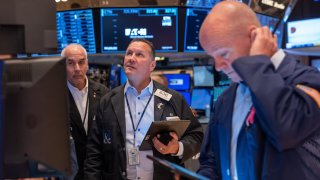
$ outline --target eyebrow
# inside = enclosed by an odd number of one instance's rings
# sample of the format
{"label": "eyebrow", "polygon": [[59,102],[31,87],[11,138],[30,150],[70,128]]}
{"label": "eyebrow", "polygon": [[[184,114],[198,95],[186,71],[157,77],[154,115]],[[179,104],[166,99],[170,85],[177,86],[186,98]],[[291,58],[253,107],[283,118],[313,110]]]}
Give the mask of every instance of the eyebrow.
{"label": "eyebrow", "polygon": [[[76,60],[72,58],[68,58],[65,60],[70,61],[74,61]],[[79,61],[85,61],[86,59],[87,58],[83,58],[79,59]]]}

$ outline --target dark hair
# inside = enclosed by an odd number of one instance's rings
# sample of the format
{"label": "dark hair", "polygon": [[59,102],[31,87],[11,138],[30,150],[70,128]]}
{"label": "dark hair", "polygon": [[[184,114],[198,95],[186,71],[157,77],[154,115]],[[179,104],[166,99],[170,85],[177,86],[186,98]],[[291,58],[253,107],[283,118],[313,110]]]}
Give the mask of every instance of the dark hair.
{"label": "dark hair", "polygon": [[145,39],[141,38],[134,38],[129,44],[129,45],[134,42],[143,42],[147,44],[149,46],[151,50],[151,54],[153,57],[154,59],[155,57],[155,48],[152,42],[149,41]]}

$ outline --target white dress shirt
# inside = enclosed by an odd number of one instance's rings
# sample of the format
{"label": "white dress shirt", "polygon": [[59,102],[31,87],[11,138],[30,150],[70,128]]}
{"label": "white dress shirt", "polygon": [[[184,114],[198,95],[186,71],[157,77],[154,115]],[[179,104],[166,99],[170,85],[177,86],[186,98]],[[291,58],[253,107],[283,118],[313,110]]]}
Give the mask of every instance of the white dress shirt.
{"label": "white dress shirt", "polygon": [[[87,101],[89,101],[88,97],[88,80],[86,76],[86,83],[85,87],[81,90],[75,87],[68,81],[67,82],[68,89],[69,89],[72,95],[76,105],[81,117],[82,122],[84,126],[86,133],[88,132],[88,126],[89,106],[89,102],[87,104]],[[85,116],[85,120],[84,118]]]}

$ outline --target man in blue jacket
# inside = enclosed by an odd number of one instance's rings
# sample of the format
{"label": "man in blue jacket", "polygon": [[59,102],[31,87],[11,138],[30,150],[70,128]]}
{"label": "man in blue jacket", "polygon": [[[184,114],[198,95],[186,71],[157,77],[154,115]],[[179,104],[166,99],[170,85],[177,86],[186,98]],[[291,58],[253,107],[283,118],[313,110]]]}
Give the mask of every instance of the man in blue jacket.
{"label": "man in blue jacket", "polygon": [[223,1],[214,7],[204,21],[200,30],[200,43],[207,53],[214,58],[215,70],[222,71],[229,76],[234,83],[221,96],[215,105],[212,118],[208,126],[201,152],[199,173],[212,179],[237,179],[241,180],[260,179],[320,179],[320,171],[320,74],[316,69],[300,64],[289,55],[277,48],[277,39],[267,27],[261,27],[255,13],[245,4],[234,1]]}

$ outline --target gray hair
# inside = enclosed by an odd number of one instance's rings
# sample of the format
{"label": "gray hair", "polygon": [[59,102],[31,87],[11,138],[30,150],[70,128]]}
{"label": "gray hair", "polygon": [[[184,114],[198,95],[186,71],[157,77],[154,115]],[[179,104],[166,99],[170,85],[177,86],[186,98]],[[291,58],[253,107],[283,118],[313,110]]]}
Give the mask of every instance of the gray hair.
{"label": "gray hair", "polygon": [[63,57],[66,57],[65,53],[66,55],[66,50],[70,47],[77,47],[83,50],[84,54],[87,60],[87,52],[85,48],[80,44],[76,43],[70,43],[72,44],[67,44],[69,45],[65,46],[61,53],[62,58]]}

